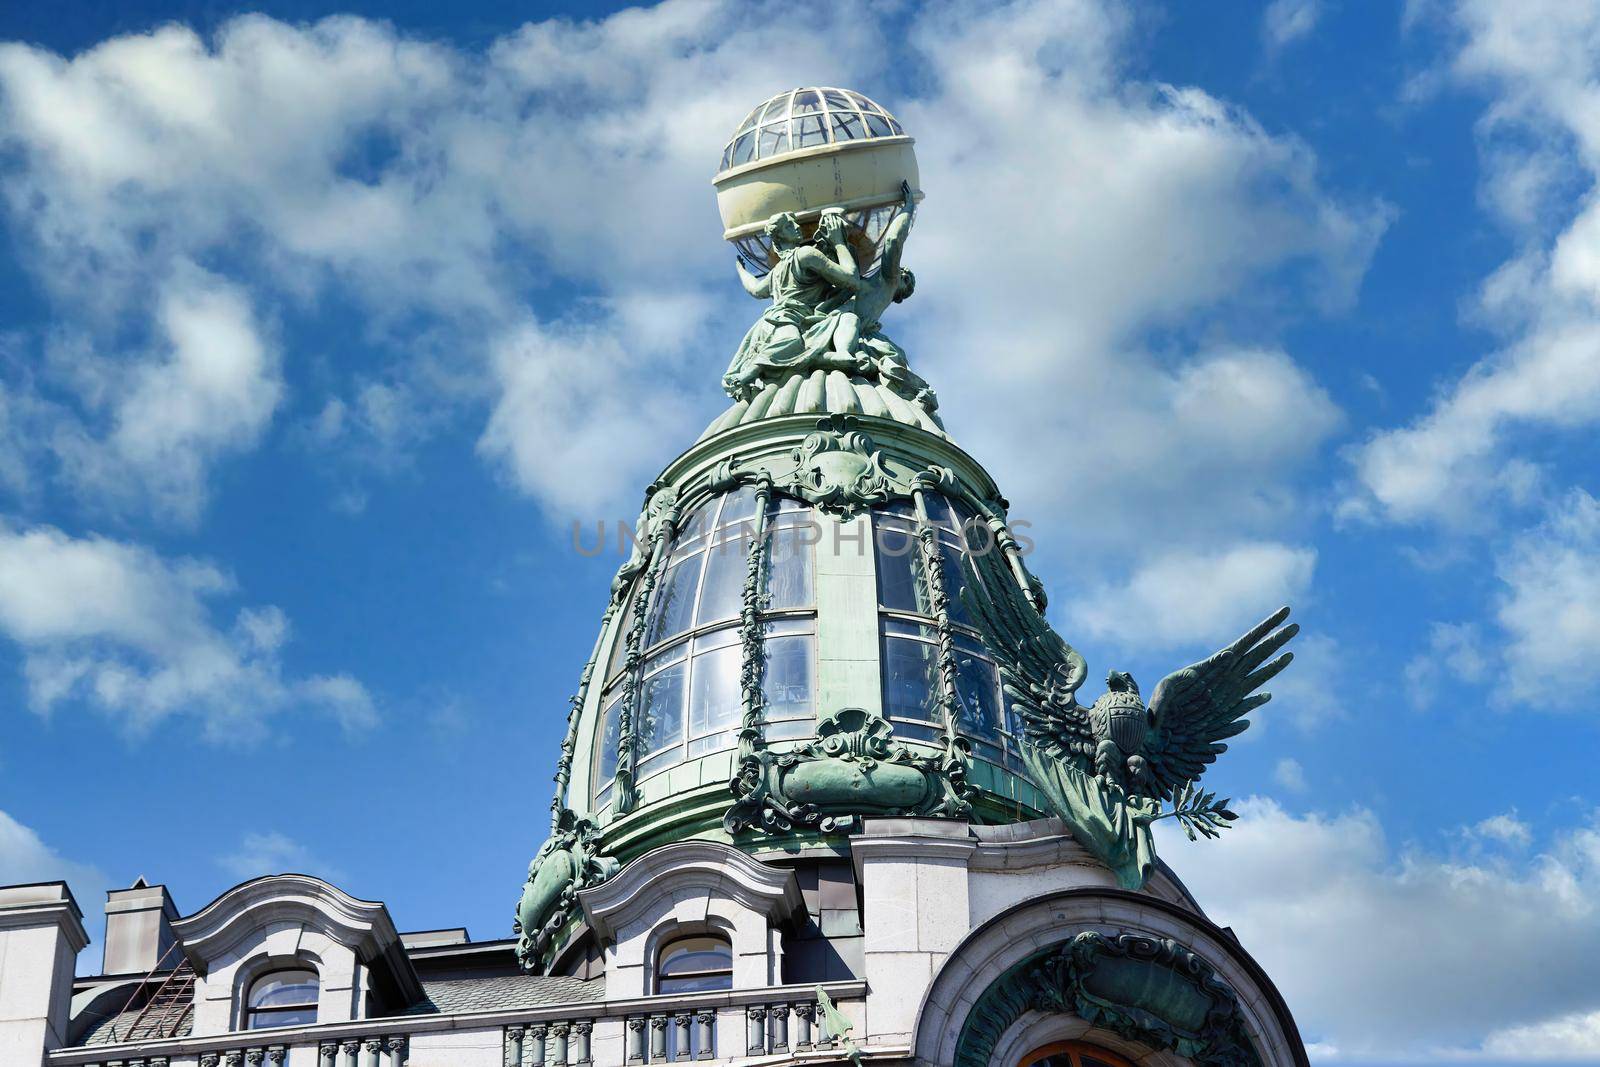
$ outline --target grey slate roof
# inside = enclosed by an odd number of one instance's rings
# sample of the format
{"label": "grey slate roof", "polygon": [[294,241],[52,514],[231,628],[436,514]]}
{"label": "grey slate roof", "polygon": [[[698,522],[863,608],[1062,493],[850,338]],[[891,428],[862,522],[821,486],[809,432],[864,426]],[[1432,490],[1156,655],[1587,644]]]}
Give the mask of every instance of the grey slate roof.
{"label": "grey slate roof", "polygon": [[[424,999],[401,1014],[408,1015],[451,1014],[495,1010],[509,1010],[594,1002],[604,1000],[604,978],[587,980],[567,977],[508,975],[431,980],[423,979]],[[97,1021],[83,1036],[81,1046],[113,1044],[112,1031],[126,1032],[140,1013],[137,1009]],[[192,1012],[179,1026],[175,1038],[191,1035]]]}
{"label": "grey slate roof", "polygon": [[425,999],[404,1014],[448,1014],[492,1010],[507,1010],[592,1002],[604,999],[604,978],[586,980],[568,977],[517,975],[423,980]]}
{"label": "grey slate roof", "polygon": [[[139,1009],[134,1009],[104,1019],[91,1025],[82,1038],[81,1045],[85,1047],[111,1044],[115,1041],[112,1034],[113,1028],[120,1033],[126,1032],[136,1020],[139,1014]],[[177,1028],[174,1037],[186,1037],[190,1035],[192,1024],[192,1012],[188,1012]]]}

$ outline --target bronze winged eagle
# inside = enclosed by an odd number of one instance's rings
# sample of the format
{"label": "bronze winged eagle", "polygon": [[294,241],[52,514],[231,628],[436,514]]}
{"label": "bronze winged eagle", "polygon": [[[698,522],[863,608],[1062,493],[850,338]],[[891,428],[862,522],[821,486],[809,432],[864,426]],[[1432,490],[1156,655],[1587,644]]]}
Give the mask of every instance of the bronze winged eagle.
{"label": "bronze winged eagle", "polygon": [[998,662],[1006,699],[1023,723],[1022,754],[1031,776],[1075,835],[1114,869],[1125,886],[1141,886],[1155,862],[1148,825],[1159,818],[1176,817],[1189,837],[1214,836],[1235,817],[1224,800],[1199,790],[1197,780],[1227,747],[1226,740],[1248,729],[1247,714],[1271,700],[1270,693],[1256,691],[1290,664],[1294,655],[1281,649],[1299,632],[1298,624],[1283,625],[1291,609],[1280,608],[1227,647],[1162,679],[1146,705],[1131,675],[1113,670],[1107,677],[1107,692],[1086,707],[1075,696],[1087,674],[1085,660],[1018,592],[1013,575],[981,552],[967,557],[962,602],[983,632]]}

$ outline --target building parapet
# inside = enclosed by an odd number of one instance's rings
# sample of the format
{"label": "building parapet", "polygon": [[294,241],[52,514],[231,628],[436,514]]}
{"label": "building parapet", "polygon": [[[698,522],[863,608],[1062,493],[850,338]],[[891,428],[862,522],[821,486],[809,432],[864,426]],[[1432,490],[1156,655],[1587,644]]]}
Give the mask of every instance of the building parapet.
{"label": "building parapet", "polygon": [[[57,1050],[46,1057],[47,1067],[181,1067],[275,1067],[298,1060],[288,1054],[298,1049],[318,1049],[320,1067],[409,1067],[458,1062],[446,1053],[436,1060],[426,1055],[430,1045],[446,1046],[440,1039],[470,1031],[493,1036],[505,1053],[495,1061],[511,1067],[605,1067],[684,1060],[709,1062],[804,1053],[825,1059],[834,1048],[824,1036],[816,1012],[816,984],[662,995],[587,1003],[431,1016],[407,1016]],[[821,987],[846,1016],[856,1020],[865,1012],[865,981],[823,983]]]}

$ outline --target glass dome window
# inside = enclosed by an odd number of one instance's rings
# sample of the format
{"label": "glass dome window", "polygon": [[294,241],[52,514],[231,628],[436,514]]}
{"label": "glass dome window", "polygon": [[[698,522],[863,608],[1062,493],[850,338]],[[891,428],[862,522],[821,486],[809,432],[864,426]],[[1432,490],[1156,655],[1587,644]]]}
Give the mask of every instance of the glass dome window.
{"label": "glass dome window", "polygon": [[[918,537],[919,521],[910,503],[895,503],[874,512],[874,542],[877,569],[884,712],[899,737],[936,745],[941,740],[943,720],[940,701],[939,634],[932,606],[931,588]],[[948,616],[955,652],[958,732],[972,741],[975,756],[1016,770],[1022,767],[1017,745],[1022,735],[1020,720],[1003,699],[997,665],[979,637],[960,593],[967,579],[963,560],[972,552],[991,551],[995,542],[986,524],[963,506],[930,492],[923,495],[929,523],[934,530],[940,564],[938,573],[949,596]]]}
{"label": "glass dome window", "polygon": [[808,87],[782,92],[748,114],[725,145],[720,170],[725,170],[792,151],[826,144],[904,135],[903,127],[884,108],[859,93],[833,88]]}
{"label": "glass dome window", "polygon": [[[646,610],[643,645],[634,698],[636,780],[643,780],[688,759],[736,747],[743,711],[741,685],[743,653],[740,630],[743,590],[754,537],[757,499],[754,489],[740,488],[708,503],[681,520]],[[762,596],[764,651],[763,682],[768,740],[811,737],[815,726],[815,682],[814,555],[810,507],[796,500],[777,498],[768,502]],[[612,798],[621,737],[621,715],[627,688],[626,639],[635,616],[631,597],[609,659],[594,761],[595,810],[603,808]]]}

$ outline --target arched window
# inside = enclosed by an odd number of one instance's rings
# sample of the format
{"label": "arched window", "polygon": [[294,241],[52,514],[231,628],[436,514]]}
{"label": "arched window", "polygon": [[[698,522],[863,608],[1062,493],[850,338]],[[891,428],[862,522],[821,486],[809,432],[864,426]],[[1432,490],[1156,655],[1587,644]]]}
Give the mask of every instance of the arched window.
{"label": "arched window", "polygon": [[732,989],[732,952],[729,940],[712,934],[680,938],[667,943],[660,949],[656,970],[655,993],[662,994]]}
{"label": "arched window", "polygon": [[1082,1042],[1063,1042],[1037,1049],[1022,1058],[1019,1067],[1133,1067],[1126,1059],[1116,1054]]}
{"label": "arched window", "polygon": [[[898,737],[908,741],[938,744],[942,727],[939,640],[929,582],[918,538],[919,518],[911,502],[896,502],[873,512],[881,629],[884,709]],[[1020,764],[1017,744],[1022,732],[1019,718],[1002,698],[998,670],[960,593],[967,580],[963,560],[968,555],[996,551],[989,527],[961,503],[952,503],[936,492],[923,493],[940,563],[940,578],[949,597],[947,610],[953,638],[959,699],[957,726],[960,733],[972,741],[975,756],[1016,769]]]}
{"label": "arched window", "polygon": [[[742,713],[741,672],[744,660],[740,629],[743,592],[756,517],[757,492],[746,486],[710,500],[681,521],[646,610],[634,703],[636,778],[641,782],[686,760],[736,747]],[[815,669],[814,550],[809,506],[790,498],[769,500],[762,580],[764,735],[768,741],[812,737],[815,729],[814,673]],[[631,593],[609,659],[594,761],[594,806],[597,811],[610,803],[617,765],[626,677],[626,646],[637,606]]]}
{"label": "arched window", "polygon": [[317,1021],[319,981],[316,971],[305,968],[275,970],[259,977],[251,984],[246,1001],[245,1029],[253,1029],[310,1024]]}

